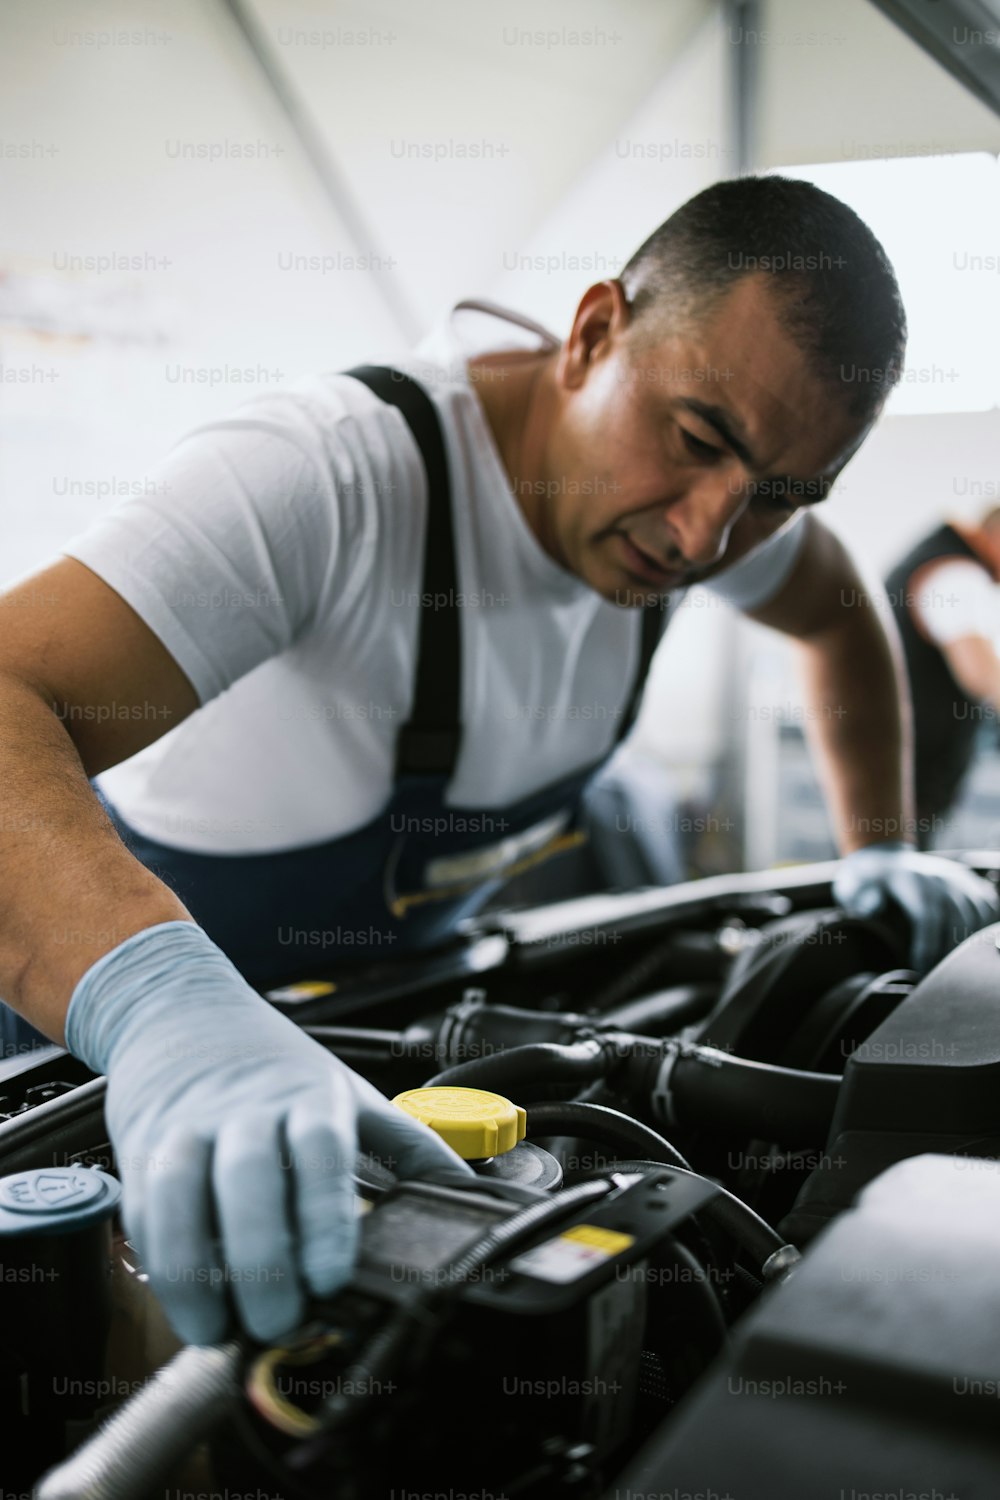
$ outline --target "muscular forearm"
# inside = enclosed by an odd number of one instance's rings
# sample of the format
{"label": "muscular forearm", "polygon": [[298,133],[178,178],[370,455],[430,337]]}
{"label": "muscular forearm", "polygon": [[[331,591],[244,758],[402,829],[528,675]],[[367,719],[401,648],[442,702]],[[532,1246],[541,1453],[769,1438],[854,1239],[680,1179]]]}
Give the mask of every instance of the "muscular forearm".
{"label": "muscular forearm", "polygon": [[897,642],[892,639],[867,597],[832,626],[795,643],[809,709],[808,728],[840,852],[845,853],[883,839],[911,839],[915,828],[912,795],[912,746],[909,697]]}
{"label": "muscular forearm", "polygon": [[39,690],[15,677],[0,674],[0,997],[52,1039],[62,1043],[65,1014],[76,982],[97,959],[135,932],[157,923],[190,917],[182,903],[126,850],[93,792],[71,737]]}

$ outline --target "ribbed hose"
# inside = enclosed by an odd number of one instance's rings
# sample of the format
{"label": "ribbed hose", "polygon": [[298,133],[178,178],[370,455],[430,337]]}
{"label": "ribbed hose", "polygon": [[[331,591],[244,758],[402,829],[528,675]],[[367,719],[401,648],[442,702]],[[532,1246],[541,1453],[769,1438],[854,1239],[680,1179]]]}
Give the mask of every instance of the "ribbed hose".
{"label": "ribbed hose", "polygon": [[664,1090],[656,1089],[653,1099],[663,1123],[720,1131],[734,1131],[757,1138],[791,1144],[822,1142],[827,1138],[842,1080],[840,1075],[807,1072],[737,1057],[712,1047],[681,1047],[673,1059],[668,1050]]}
{"label": "ribbed hose", "polygon": [[[645,1038],[618,1031],[568,1044],[536,1043],[472,1059],[435,1074],[424,1086],[465,1086],[496,1090],[517,1100],[568,1083],[577,1090],[615,1073],[617,1090],[626,1095],[633,1090],[650,1099],[659,1118],[670,1128],[724,1130],[789,1144],[826,1140],[842,1080],[840,1075],[808,1072],[737,1057],[716,1048]],[[646,1147],[633,1140],[628,1149]]]}
{"label": "ribbed hose", "polygon": [[604,1144],[616,1149],[639,1151],[652,1160],[684,1170],[691,1170],[685,1158],[668,1140],[650,1127],[617,1110],[599,1104],[571,1101],[564,1103],[549,1103],[530,1106],[527,1111],[527,1136],[570,1135]]}
{"label": "ribbed hose", "polygon": [[595,1038],[565,1045],[550,1043],[531,1044],[467,1061],[444,1070],[426,1081],[424,1087],[451,1086],[474,1087],[505,1092],[508,1088],[520,1094],[564,1083],[582,1086],[605,1076],[611,1068],[612,1059],[605,1044]]}
{"label": "ribbed hose", "polygon": [[217,1346],[187,1346],[162,1367],[151,1381],[66,1460],[43,1476],[34,1489],[34,1500],[147,1500],[150,1493],[160,1490],[165,1476],[220,1422],[237,1391],[236,1377],[242,1354],[241,1344],[234,1341]]}

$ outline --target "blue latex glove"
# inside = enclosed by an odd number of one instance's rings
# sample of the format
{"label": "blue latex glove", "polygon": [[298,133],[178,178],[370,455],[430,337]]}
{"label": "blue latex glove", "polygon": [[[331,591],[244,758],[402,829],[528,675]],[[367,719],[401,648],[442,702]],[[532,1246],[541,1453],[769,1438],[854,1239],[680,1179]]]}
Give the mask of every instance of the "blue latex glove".
{"label": "blue latex glove", "polygon": [[253,991],[217,945],[193,921],[168,921],[133,935],[96,962],[76,985],[66,1017],[68,1050],[108,1077],[106,1116],[122,1177],[124,1222],[178,1337],[194,1343],[216,1342],[228,1332],[227,1283],[242,1325],[259,1340],[273,1340],[302,1321],[306,1290],[328,1296],[350,1277],[356,1249],[357,1221],[351,1177],[358,1140],[399,1177],[467,1167],[431,1130],[408,1116]]}
{"label": "blue latex glove", "polygon": [[852,916],[869,917],[894,900],[909,920],[911,928],[911,966],[923,974],[968,936],[1000,918],[1000,905],[993,885],[961,864],[937,855],[921,853],[905,842],[887,841],[857,849],[843,859],[833,884],[833,900]]}

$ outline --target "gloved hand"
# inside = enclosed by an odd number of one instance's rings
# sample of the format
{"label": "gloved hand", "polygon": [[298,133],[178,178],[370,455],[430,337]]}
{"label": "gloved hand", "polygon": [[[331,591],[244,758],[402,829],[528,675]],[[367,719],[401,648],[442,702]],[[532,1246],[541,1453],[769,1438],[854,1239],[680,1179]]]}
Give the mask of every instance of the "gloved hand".
{"label": "gloved hand", "polygon": [[843,859],[833,884],[833,900],[852,916],[871,917],[891,900],[896,902],[909,920],[911,929],[911,966],[923,974],[969,934],[1000,918],[1000,904],[993,886],[965,866],[943,857],[921,853],[905,842],[883,841],[854,851]]}
{"label": "gloved hand", "polygon": [[302,1320],[306,1289],[319,1296],[332,1294],[351,1274],[358,1238],[351,1177],[358,1139],[398,1176],[413,1176],[442,1169],[471,1170],[431,1130],[411,1118],[256,994],[209,936],[193,922],[175,919],[132,935],[93,965],[74,988],[66,1019],[68,1050],[108,1077],[106,1116],[122,1176],[124,1221],[169,1320],[182,1340],[215,1343],[228,1332],[227,1283],[243,1326],[259,1340],[273,1340]]}

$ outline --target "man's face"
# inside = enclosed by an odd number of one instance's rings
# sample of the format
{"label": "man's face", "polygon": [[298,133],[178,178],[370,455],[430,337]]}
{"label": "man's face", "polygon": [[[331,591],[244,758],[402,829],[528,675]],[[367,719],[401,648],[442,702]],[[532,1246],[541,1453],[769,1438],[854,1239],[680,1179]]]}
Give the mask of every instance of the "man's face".
{"label": "man's face", "polygon": [[715,572],[779,529],[800,505],[818,501],[869,430],[808,371],[807,361],[778,323],[763,277],[744,277],[716,308],[698,323],[644,343],[617,282],[602,283],[587,292],[556,365],[556,410],[546,438],[545,468],[549,479],[543,513],[536,515],[540,536],[554,557],[612,603],[632,605]]}

